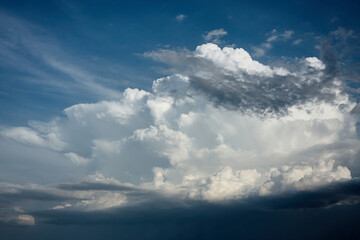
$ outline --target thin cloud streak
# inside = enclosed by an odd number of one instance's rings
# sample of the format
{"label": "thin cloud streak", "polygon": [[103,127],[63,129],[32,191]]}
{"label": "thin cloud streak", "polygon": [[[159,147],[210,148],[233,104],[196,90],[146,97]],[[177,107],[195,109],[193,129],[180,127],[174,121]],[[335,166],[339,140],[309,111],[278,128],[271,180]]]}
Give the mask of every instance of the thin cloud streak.
{"label": "thin cloud streak", "polygon": [[88,72],[82,69],[75,62],[74,58],[61,49],[60,44],[50,37],[43,30],[38,27],[16,18],[10,16],[5,13],[1,15],[1,22],[0,27],[2,30],[1,38],[2,38],[1,44],[2,46],[0,51],[2,64],[9,67],[18,69],[25,74],[30,74],[30,77],[26,76],[21,78],[23,80],[50,87],[57,90],[62,89],[63,92],[72,92],[76,89],[81,92],[85,90],[93,95],[99,96],[99,98],[115,98],[120,94],[116,90],[108,88],[100,83],[107,80],[94,73]]}

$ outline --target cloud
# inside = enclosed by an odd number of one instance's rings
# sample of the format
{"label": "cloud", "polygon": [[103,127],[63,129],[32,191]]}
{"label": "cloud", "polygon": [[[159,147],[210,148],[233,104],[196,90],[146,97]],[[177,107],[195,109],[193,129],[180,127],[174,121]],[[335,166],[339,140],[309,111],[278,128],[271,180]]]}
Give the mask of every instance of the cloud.
{"label": "cloud", "polygon": [[65,153],[64,155],[68,158],[74,163],[79,165],[83,165],[88,163],[90,160],[86,158],[82,157],[75,153],[69,152],[71,153]]}
{"label": "cloud", "polygon": [[11,225],[31,226],[33,226],[35,225],[35,219],[33,216],[29,215],[24,215],[14,215],[10,216],[8,215],[4,217],[3,218],[0,214],[0,222]]}
{"label": "cloud", "polygon": [[330,35],[336,38],[336,39],[340,39],[344,41],[348,40],[349,39],[357,39],[358,37],[356,33],[353,30],[344,28],[343,27],[339,27],[335,30],[330,32]]}
{"label": "cloud", "polygon": [[[114,89],[107,86],[115,81],[112,79],[98,74],[95,67],[90,67],[91,63],[76,58],[75,54],[64,48],[62,44],[49,35],[44,29],[1,11],[0,22],[0,46],[2,50],[0,53],[1,60],[0,65],[9,70],[16,69],[16,79],[20,83],[18,87],[30,83],[42,89],[41,93],[62,94],[70,95],[76,93],[77,96],[82,95],[91,95],[93,99],[105,99],[117,97],[118,92]],[[34,91],[39,90],[34,87]]]}
{"label": "cloud", "polygon": [[279,32],[275,29],[273,29],[269,35],[270,35],[267,39],[266,41],[269,42],[282,41],[286,41],[292,38],[292,36],[294,33],[294,31],[292,30],[286,30],[282,33],[277,33]]}
{"label": "cloud", "polygon": [[16,222],[20,225],[35,225],[35,219],[30,215],[19,215],[16,220]]}
{"label": "cloud", "polygon": [[[267,33],[268,37],[265,42],[263,42],[260,46],[256,47],[252,47],[254,57],[260,57],[264,56],[267,50],[272,48],[274,43],[279,42],[285,42],[291,39],[294,33],[294,31],[292,30],[286,30],[282,33],[279,33],[278,30],[274,29],[269,33]],[[294,45],[298,45],[303,40],[299,39],[293,42]]]}
{"label": "cloud", "polygon": [[61,150],[65,147],[66,143],[60,140],[59,132],[56,126],[50,126],[54,123],[49,123],[49,125],[41,129],[37,128],[38,124],[35,122],[31,123],[33,129],[26,127],[17,127],[5,130],[0,133],[5,137],[21,142],[25,144],[42,147],[49,148],[56,150]]}
{"label": "cloud", "polygon": [[[350,186],[358,186],[360,147],[357,126],[359,119],[357,105],[345,91],[337,56],[329,41],[322,44],[322,57],[296,58],[293,66],[273,66],[256,61],[244,48],[220,47],[214,43],[202,44],[192,51],[187,49],[163,50],[148,52],[143,55],[170,65],[169,75],[154,80],[151,91],[129,88],[117,93],[116,97],[91,103],[78,103],[64,109],[63,114],[47,122],[30,121],[28,126],[1,127],[2,154],[6,156],[3,170],[13,179],[0,183],[0,210],[5,212],[0,216],[17,219],[19,215],[34,217],[37,223],[68,224],[91,224],[111,221],[120,224],[142,221],[163,223],[169,217],[175,222],[194,218],[201,222],[209,216],[215,220],[218,213],[226,211],[225,220],[235,208],[241,216],[249,206],[255,212],[277,211],[281,209],[293,210],[315,208],[333,208],[357,205],[360,194]],[[279,34],[275,31],[268,39],[269,44],[290,39],[293,33],[289,31]],[[209,41],[217,41],[226,33],[222,28],[206,36]],[[54,61],[52,64],[81,78],[82,74]],[[20,214],[6,211],[19,206],[25,211]],[[17,172],[13,170],[18,165],[27,170]],[[43,181],[45,174],[53,176],[49,181]],[[31,217],[22,217],[24,222],[31,223]],[[56,174],[63,176],[55,179]]]}
{"label": "cloud", "polygon": [[293,41],[293,45],[297,45],[302,44],[300,43],[304,40],[300,39],[295,39],[297,40]]}
{"label": "cloud", "polygon": [[182,22],[187,16],[183,14],[180,14],[176,16],[176,20],[179,22]]}
{"label": "cloud", "polygon": [[[250,113],[270,114],[274,113],[286,113],[289,107],[309,101],[319,101],[332,102],[337,98],[342,98],[342,93],[337,90],[337,84],[341,84],[336,79],[334,74],[327,73],[337,67],[328,62],[327,69],[316,68],[314,64],[310,61],[317,62],[322,66],[322,61],[316,58],[301,59],[295,67],[296,71],[291,72],[285,68],[279,67],[272,68],[260,63],[252,58],[244,49],[240,48],[235,49],[228,47],[221,48],[214,44],[208,43],[197,47],[193,53],[189,53],[181,51],[177,54],[174,52],[163,51],[147,53],[147,56],[167,63],[189,76],[189,81],[192,87],[205,93],[217,104],[232,109],[238,109],[245,112]],[[330,57],[323,59],[330,61]],[[272,93],[276,90],[276,94]]]}
{"label": "cloud", "polygon": [[[122,184],[113,178],[106,178],[100,174],[88,176],[85,182],[73,184],[63,184],[56,186],[46,186],[35,184],[22,185],[5,182],[0,182],[0,212],[28,201],[33,202],[32,210],[41,210],[52,209],[57,210],[67,208],[90,211],[93,210],[105,209],[127,204],[127,200],[130,199],[133,204],[141,200],[134,197],[143,195],[147,192],[130,184]],[[23,211],[25,210],[18,211],[18,207],[13,207],[16,213],[20,212],[24,215],[29,210]],[[4,218],[5,219],[9,216],[14,216],[14,214],[5,213]],[[33,203],[37,202],[42,202],[38,205]]]}
{"label": "cloud", "polygon": [[[298,238],[318,236],[334,237],[338,238],[339,229],[346,229],[351,236],[357,235],[353,232],[356,227],[352,224],[356,219],[359,209],[356,203],[359,199],[359,182],[355,179],[351,182],[334,184],[311,191],[294,192],[279,196],[255,197],[239,201],[231,201],[224,203],[209,203],[198,201],[190,201],[180,202],[173,198],[163,196],[159,198],[153,198],[140,206],[132,206],[125,208],[116,208],[111,211],[102,210],[94,211],[77,211],[55,210],[38,211],[34,212],[36,218],[43,219],[44,227],[51,226],[66,228],[75,224],[79,228],[90,225],[92,230],[97,227],[106,225],[107,228],[114,225],[116,229],[121,229],[116,236],[118,237],[125,233],[131,234],[132,231],[141,232],[135,236],[142,237],[142,232],[145,238],[153,235],[158,235],[158,231],[164,234],[174,234],[170,236],[182,236],[188,239],[196,239],[202,236],[211,239],[217,239],[221,236],[234,237],[245,237],[250,236],[266,239],[267,231],[271,232],[271,237],[284,235],[284,231],[292,233],[298,231],[298,226],[304,221]],[[330,223],[334,224],[334,232],[325,231],[314,226],[321,226]],[[156,233],[148,232],[147,228],[156,229]]]}
{"label": "cloud", "polygon": [[210,42],[217,43],[217,44],[221,43],[221,37],[222,37],[228,34],[227,33],[223,28],[219,28],[221,29],[217,29],[210,31],[205,35],[203,35],[204,40],[208,42]]}
{"label": "cloud", "polygon": [[[351,169],[359,151],[356,127],[357,118],[349,112],[357,105],[350,101],[337,78],[337,71],[331,70],[335,67],[332,52],[324,54],[324,61],[314,57],[299,59],[296,67],[290,71],[284,67],[271,67],[256,61],[242,48],[219,47],[211,42],[199,46],[192,52],[185,50],[170,50],[146,53],[149,57],[169,63],[178,72],[154,81],[152,92],[136,89],[126,89],[116,100],[85,104],[77,104],[65,109],[63,117],[55,119],[49,123],[31,122],[29,127],[4,128],[1,136],[25,144],[54,151],[63,156],[62,162],[68,162],[75,169],[86,170],[87,174],[103,174],[106,178],[97,177],[96,185],[87,183],[73,188],[77,195],[65,195],[75,197],[81,196],[87,199],[67,203],[79,208],[98,209],[102,206],[113,207],[126,204],[129,198],[126,194],[113,192],[99,193],[94,189],[105,187],[97,182],[115,176],[115,182],[128,183],[142,189],[178,196],[182,199],[217,201],[247,198],[254,195],[265,196],[281,193],[285,191],[299,191],[312,189],[332,183],[346,181],[352,178]],[[71,185],[62,185],[63,191],[71,190]],[[80,182],[84,176],[77,177]],[[119,189],[126,189],[122,184]]]}

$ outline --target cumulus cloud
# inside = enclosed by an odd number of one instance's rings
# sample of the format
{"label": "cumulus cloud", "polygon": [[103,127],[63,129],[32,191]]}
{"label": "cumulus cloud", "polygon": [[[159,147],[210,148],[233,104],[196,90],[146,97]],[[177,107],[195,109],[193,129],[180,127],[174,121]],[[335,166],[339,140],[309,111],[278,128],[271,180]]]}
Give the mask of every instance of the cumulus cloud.
{"label": "cumulus cloud", "polygon": [[147,53],[146,55],[160,61],[166,62],[177,68],[189,77],[189,81],[193,88],[200,90],[208,95],[216,104],[232,109],[238,109],[244,112],[261,113],[259,114],[286,113],[289,107],[309,101],[323,101],[327,102],[338,101],[344,96],[337,85],[341,84],[336,78],[335,66],[331,62],[331,56],[324,58],[329,63],[325,69],[323,62],[315,57],[303,59],[298,62],[294,72],[281,67],[272,68],[255,60],[242,48],[233,48],[227,47],[221,48],[214,44],[208,43],[197,47],[193,53],[188,53],[181,51],[177,54],[173,52],[164,51]]}
{"label": "cumulus cloud", "polygon": [[30,147],[34,153],[45,149],[61,155],[61,159],[51,160],[66,162],[71,165],[72,169],[86,171],[87,177],[80,175],[76,178],[77,184],[60,182],[58,186],[27,185],[4,183],[0,186],[4,197],[52,202],[46,207],[50,211],[67,211],[71,210],[98,211],[110,208],[120,208],[143,202],[147,199],[160,199],[164,196],[184,200],[218,202],[280,195],[286,192],[309,191],[332,184],[350,181],[353,176],[352,171],[358,163],[360,147],[356,126],[359,117],[356,111],[351,111],[356,105],[343,90],[343,85],[337,77],[336,64],[330,51],[321,58],[313,57],[298,59],[294,68],[274,67],[255,61],[248,52],[242,48],[220,47],[212,42],[198,46],[194,51],[184,50],[163,50],[146,53],[148,57],[168,63],[174,70],[170,75],[153,81],[152,91],[127,88],[116,100],[77,104],[64,109],[64,115],[49,122],[32,122],[26,127],[8,127],[1,130],[2,138]]}

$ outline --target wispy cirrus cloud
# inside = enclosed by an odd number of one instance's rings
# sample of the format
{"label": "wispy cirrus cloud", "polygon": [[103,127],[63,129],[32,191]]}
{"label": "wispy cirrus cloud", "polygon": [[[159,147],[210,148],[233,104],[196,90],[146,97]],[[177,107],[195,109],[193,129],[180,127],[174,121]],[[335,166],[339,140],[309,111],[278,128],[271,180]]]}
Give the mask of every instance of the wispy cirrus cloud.
{"label": "wispy cirrus cloud", "polygon": [[8,69],[16,69],[19,75],[15,77],[20,81],[28,82],[52,91],[61,91],[66,94],[76,90],[78,94],[81,92],[87,92],[100,98],[114,98],[119,93],[115,90],[107,87],[102,83],[110,81],[94,72],[84,70],[84,65],[81,65],[71,54],[66,52],[58,41],[53,38],[46,32],[37,26],[2,12],[0,25],[1,33],[0,37],[1,39],[0,64]]}

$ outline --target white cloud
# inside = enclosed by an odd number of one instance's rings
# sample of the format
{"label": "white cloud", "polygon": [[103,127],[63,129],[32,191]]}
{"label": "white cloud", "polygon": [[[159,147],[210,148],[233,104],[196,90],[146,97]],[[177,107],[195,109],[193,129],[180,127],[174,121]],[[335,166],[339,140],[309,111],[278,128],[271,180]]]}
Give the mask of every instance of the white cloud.
{"label": "white cloud", "polygon": [[89,210],[98,210],[111,208],[120,206],[126,203],[126,196],[120,193],[116,192],[110,192],[106,191],[108,192],[102,192],[94,194],[89,200],[83,200],[77,204],[84,207]]}
{"label": "white cloud", "polygon": [[322,61],[315,57],[307,57],[309,58],[305,58],[305,62],[311,67],[316,69],[321,70],[325,69],[325,65]]}
{"label": "white cloud", "polygon": [[292,36],[294,33],[294,31],[290,30],[286,30],[282,33],[277,33],[279,32],[275,29],[271,31],[270,37],[267,38],[267,42],[283,41],[286,41],[292,38]]}
{"label": "white cloud", "polygon": [[179,22],[183,21],[187,16],[183,14],[180,14],[176,16],[176,20]]}
{"label": "white cloud", "polygon": [[67,208],[73,206],[71,204],[67,203],[63,205],[58,205],[50,209],[53,209],[54,210]]}
{"label": "white cloud", "polygon": [[39,136],[37,132],[28,128],[24,127],[17,127],[15,128],[7,129],[3,131],[2,130],[2,135],[8,138],[10,138],[24,143],[41,146],[45,146],[46,145],[46,141],[41,137]]}
{"label": "white cloud", "polygon": [[295,45],[298,45],[304,40],[300,39],[295,39],[297,40],[293,41],[294,46]]}
{"label": "white cloud", "polygon": [[[171,60],[178,73],[153,81],[153,90],[126,89],[116,100],[74,105],[64,110],[65,116],[46,123],[32,122],[30,127],[4,128],[1,136],[32,146],[41,146],[61,154],[75,163],[72,168],[83,170],[85,165],[89,175],[88,182],[120,185],[119,181],[128,183],[139,188],[167,194],[177,194],[181,197],[214,201],[243,198],[253,194],[260,195],[278,194],[284,191],[310,189],[334,182],[351,179],[351,166],[360,150],[360,145],[356,133],[356,116],[349,113],[355,105],[342,90],[338,80],[333,78],[323,85],[326,63],[314,57],[300,59],[297,66],[290,71],[284,67],[271,67],[256,61],[242,48],[219,47],[211,42],[197,47],[195,51],[170,52]],[[55,204],[54,208],[80,208],[92,210],[123,206],[129,203],[129,196],[124,192],[83,190],[69,191],[36,186],[48,193],[75,198],[74,202]],[[160,60],[168,59],[169,50],[148,54]],[[24,187],[4,185],[1,189],[19,191]],[[77,180],[82,181],[82,174]],[[40,150],[33,148],[34,153]]]}
{"label": "white cloud", "polygon": [[[256,46],[252,48],[253,50],[253,55],[256,57],[260,57],[264,56],[267,50],[272,48],[274,43],[277,42],[281,41],[285,42],[292,38],[294,31],[292,30],[285,30],[284,32],[280,33],[275,29],[274,29],[269,33],[266,34],[270,37],[268,37],[265,42],[263,42],[260,46]],[[292,43],[295,45],[299,44],[302,40],[299,39],[295,41]]]}
{"label": "white cloud", "polygon": [[207,34],[203,36],[205,40],[205,41],[209,42],[218,43],[219,45],[220,41],[220,38],[228,34],[227,33],[223,28],[219,28],[221,29],[216,29],[208,32]]}
{"label": "white cloud", "polygon": [[85,165],[90,162],[90,159],[89,159],[82,157],[75,153],[69,152],[71,153],[65,153],[64,155],[69,159],[75,164],[80,165]]}
{"label": "white cloud", "polygon": [[1,135],[7,138],[11,138],[12,139],[23,143],[41,147],[50,148],[56,150],[62,150],[67,144],[61,140],[60,134],[56,126],[46,126],[49,128],[45,130],[38,128],[42,124],[37,122],[32,122],[31,125],[33,125],[33,129],[26,127],[16,127],[8,129],[1,131]]}
{"label": "white cloud", "polygon": [[282,75],[288,75],[289,73],[286,69],[280,68],[276,68],[272,69],[268,66],[262,64],[257,61],[253,60],[249,53],[244,50],[245,49],[239,48],[234,49],[230,47],[225,47],[222,49],[215,44],[209,43],[197,47],[195,52],[195,56],[200,58],[204,58],[211,61],[217,66],[223,69],[235,72],[244,72],[251,75],[265,76]]}
{"label": "white cloud", "polygon": [[33,217],[30,215],[19,215],[16,220],[17,224],[22,225],[35,225],[35,221],[34,217]]}

